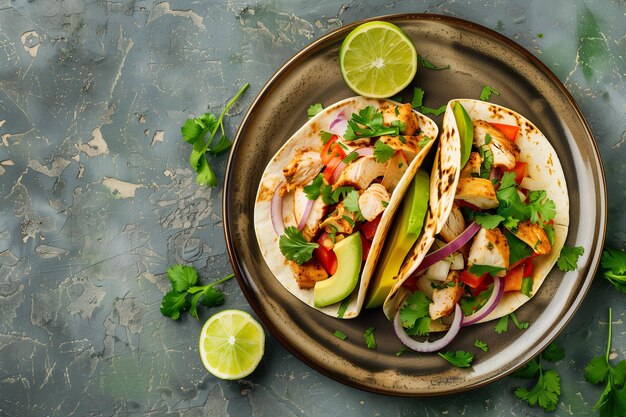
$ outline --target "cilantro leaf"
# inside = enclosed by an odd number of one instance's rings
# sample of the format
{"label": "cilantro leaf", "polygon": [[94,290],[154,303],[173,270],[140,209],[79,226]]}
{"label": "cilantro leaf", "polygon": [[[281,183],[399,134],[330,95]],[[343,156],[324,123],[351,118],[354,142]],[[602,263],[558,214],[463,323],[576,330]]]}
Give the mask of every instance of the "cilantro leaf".
{"label": "cilantro leaf", "polygon": [[449,64],[444,67],[440,67],[435,65],[426,59],[418,55],[418,60],[419,66],[427,69],[434,70],[443,70],[450,69],[450,65]]}
{"label": "cilantro leaf", "polygon": [[370,326],[364,333],[364,340],[365,344],[369,350],[370,349],[375,350],[377,346],[376,343],[374,335],[375,328]]}
{"label": "cilantro leaf", "polygon": [[532,223],[546,222],[554,219],[556,212],[556,206],[554,202],[547,198],[547,194],[545,190],[538,190],[529,192],[528,205],[530,208],[530,219]]}
{"label": "cilantro leaf", "polygon": [[319,174],[311,183],[303,188],[303,190],[308,199],[313,200],[317,199],[321,193],[321,189],[324,184],[323,175]]}
{"label": "cilantro leaf", "polygon": [[213,286],[207,286],[201,293],[203,296],[200,302],[207,307],[211,307],[223,305],[225,300],[224,294]]}
{"label": "cilantro leaf", "polygon": [[561,360],[565,357],[565,353],[564,349],[560,347],[554,342],[549,344],[547,348],[542,352],[542,358],[552,362],[557,362]]}
{"label": "cilantro leaf", "polygon": [[172,284],[173,291],[181,293],[185,291],[189,288],[196,284],[198,277],[196,270],[193,267],[176,264],[169,267],[166,272],[167,275]]}
{"label": "cilantro leaf", "polygon": [[469,269],[470,273],[477,276],[481,276],[486,273],[488,273],[493,276],[502,271],[506,271],[506,268],[493,266],[489,265],[473,264]]}
{"label": "cilantro leaf", "polygon": [[486,229],[493,229],[497,227],[500,223],[506,219],[503,217],[498,215],[475,212],[474,217],[474,221],[481,226]]}
{"label": "cilantro leaf", "polygon": [[409,351],[410,350],[406,347],[404,346],[402,347],[394,354],[398,357],[405,353]]}
{"label": "cilantro leaf", "polygon": [[424,106],[420,106],[420,111],[424,114],[433,114],[434,116],[438,116],[445,112],[447,105],[443,105],[437,108],[432,108]]}
{"label": "cilantro leaf", "polygon": [[308,109],[307,110],[307,115],[310,120],[312,118],[323,110],[323,107],[321,103],[316,103],[311,105],[310,105]]}
{"label": "cilantro leaf", "polygon": [[480,96],[480,100],[484,101],[488,101],[490,99],[491,95],[491,94],[495,94],[499,96],[500,94],[498,91],[487,85],[484,85],[481,91]]}
{"label": "cilantro leaf", "polygon": [[443,354],[439,351],[438,355],[446,360],[454,366],[462,368],[469,367],[473,359],[473,355],[469,352],[463,351],[459,351],[451,352],[449,351]]}
{"label": "cilantro leaf", "polygon": [[394,156],[395,152],[393,148],[382,141],[378,140],[374,145],[374,151],[373,155],[374,155],[376,161],[380,163],[386,163],[390,158]]}
{"label": "cilantro leaf", "polygon": [[[218,183],[216,175],[213,170],[209,165],[206,159],[203,155],[200,155],[200,158],[198,162],[197,168],[194,168],[197,174],[196,177],[196,183],[200,185],[205,185],[211,187],[215,187]],[[195,153],[192,151],[192,155]]]}
{"label": "cilantro leaf", "polygon": [[414,87],[414,91],[413,98],[411,104],[412,108],[417,109],[421,107],[423,103],[424,90],[419,87]]}
{"label": "cilantro leaf", "polygon": [[293,261],[299,264],[303,264],[312,258],[313,250],[319,247],[319,244],[307,241],[299,230],[294,226],[289,226],[284,229],[285,234],[281,235],[279,239],[279,248],[281,252],[286,259]]}
{"label": "cilantro leaf", "polygon": [[496,325],[495,330],[496,333],[500,334],[508,331],[508,326],[509,316],[507,315],[502,317],[501,317]]}
{"label": "cilantro leaf", "polygon": [[585,367],[585,379],[589,382],[593,384],[598,384],[605,381],[609,372],[610,368],[609,364],[604,356],[600,355],[593,358],[591,362]]}
{"label": "cilantro leaf", "polygon": [[187,293],[185,292],[178,292],[173,290],[165,294],[165,295],[160,306],[160,310],[162,314],[176,320],[180,317],[180,312],[188,308],[189,304],[188,300],[186,299]]}
{"label": "cilantro leaf", "polygon": [[336,337],[342,340],[346,340],[347,339],[347,335],[344,333],[338,330],[337,330],[332,334]]}
{"label": "cilantro leaf", "polygon": [[418,318],[415,322],[414,325],[407,329],[406,333],[411,336],[417,335],[418,336],[428,336],[430,331],[431,320],[432,319],[428,316]]}
{"label": "cilantro leaf", "polygon": [[528,328],[529,324],[528,322],[519,322],[516,316],[512,311],[509,315],[514,324],[518,330],[523,330]]}
{"label": "cilantro leaf", "polygon": [[217,118],[212,113],[206,113],[194,119],[187,119],[181,128],[181,133],[184,140],[188,143],[193,144],[203,139],[206,134],[211,131],[217,130],[218,126]]}
{"label": "cilantro leaf", "polygon": [[347,194],[343,200],[343,203],[346,210],[353,213],[356,213],[359,220],[363,219],[358,201],[359,197],[359,192],[352,188]]}
{"label": "cilantro leaf", "polygon": [[509,264],[512,265],[516,264],[517,262],[530,256],[534,253],[531,247],[507,230],[504,233],[507,240],[509,247]]}
{"label": "cilantro leaf", "polygon": [[577,263],[580,256],[582,256],[584,252],[584,247],[580,246],[577,247],[563,246],[560,253],[559,257],[557,261],[557,265],[560,270],[565,272],[570,271],[576,270],[578,267]]}
{"label": "cilantro leaf", "polygon": [[373,106],[368,106],[365,108],[360,110],[358,114],[352,114],[352,118],[348,122],[348,126],[343,136],[344,140],[348,141],[385,135],[395,136],[399,135],[399,127],[384,127],[382,113],[374,108]]}
{"label": "cilantro leaf", "polygon": [[474,346],[480,349],[485,352],[488,352],[489,348],[487,344],[484,342],[478,339],[477,338],[474,342]]}
{"label": "cilantro leaf", "polygon": [[520,290],[523,295],[525,295],[530,298],[534,284],[534,281],[531,275],[530,277],[526,277],[522,278],[522,283],[521,290]]}
{"label": "cilantro leaf", "polygon": [[607,248],[603,252],[601,260],[601,266],[604,270],[603,275],[615,288],[622,292],[626,293],[626,252],[620,250]]}
{"label": "cilantro leaf", "polygon": [[320,131],[319,134],[320,137],[322,142],[324,145],[334,136],[335,136],[334,134],[326,131]]}
{"label": "cilantro leaf", "polygon": [[535,357],[523,367],[516,371],[512,373],[512,376],[516,377],[529,379],[534,377],[539,370],[540,366],[539,364],[538,357]]}
{"label": "cilantro leaf", "polygon": [[404,328],[409,328],[413,327],[418,319],[429,316],[429,306],[431,301],[422,291],[417,291],[408,296],[400,311],[400,320]]}
{"label": "cilantro leaf", "polygon": [[418,141],[418,145],[420,148],[424,148],[432,139],[427,135],[423,135],[425,136],[420,140]]}
{"label": "cilantro leaf", "polygon": [[560,394],[560,378],[556,370],[552,369],[542,372],[540,368],[540,375],[536,385],[529,391],[524,388],[517,388],[515,391],[515,396],[528,402],[532,406],[538,405],[546,411],[553,411],[557,407]]}

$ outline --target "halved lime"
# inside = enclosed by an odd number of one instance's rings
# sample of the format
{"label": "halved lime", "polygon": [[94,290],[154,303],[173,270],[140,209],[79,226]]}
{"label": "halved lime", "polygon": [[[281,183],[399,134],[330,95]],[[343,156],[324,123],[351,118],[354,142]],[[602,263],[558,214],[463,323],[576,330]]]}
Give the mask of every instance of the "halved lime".
{"label": "halved lime", "polygon": [[199,341],[199,350],[202,361],[207,370],[217,377],[223,379],[233,380],[242,378],[252,373],[259,363],[264,353],[265,334],[260,324],[249,314],[243,311],[230,309],[222,311],[209,318],[202,329]]}
{"label": "halved lime", "polygon": [[372,21],[359,26],[349,33],[342,44],[339,55],[340,68],[344,80],[353,91],[360,95],[376,98],[383,98],[390,97],[398,93],[410,83],[415,75],[418,65],[417,53],[414,45],[410,38],[396,25],[382,21]]}

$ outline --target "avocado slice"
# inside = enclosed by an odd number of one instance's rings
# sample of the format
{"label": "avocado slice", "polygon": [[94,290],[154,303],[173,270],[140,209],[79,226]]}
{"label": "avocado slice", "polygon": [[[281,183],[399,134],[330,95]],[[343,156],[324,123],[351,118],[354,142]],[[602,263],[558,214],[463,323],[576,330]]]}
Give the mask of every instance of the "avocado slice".
{"label": "avocado slice", "polygon": [[464,108],[459,102],[455,102],[453,108],[453,112],[461,140],[461,169],[465,166],[470,156],[473,139],[473,126],[472,121],[466,110]]}
{"label": "avocado slice", "polygon": [[360,234],[361,233],[357,232],[350,235],[337,243],[334,247],[334,252],[337,257],[338,266],[334,275],[327,279],[316,283],[314,287],[314,307],[324,307],[338,302],[350,295],[357,285],[360,273],[362,258],[362,244]]}
{"label": "avocado slice", "polygon": [[406,256],[417,240],[421,232],[423,226],[429,198],[429,174],[423,170],[419,170],[414,177],[408,189],[395,220],[390,230],[377,267],[369,286],[368,293],[365,303],[365,308],[375,308],[381,306],[396,282],[396,278]]}

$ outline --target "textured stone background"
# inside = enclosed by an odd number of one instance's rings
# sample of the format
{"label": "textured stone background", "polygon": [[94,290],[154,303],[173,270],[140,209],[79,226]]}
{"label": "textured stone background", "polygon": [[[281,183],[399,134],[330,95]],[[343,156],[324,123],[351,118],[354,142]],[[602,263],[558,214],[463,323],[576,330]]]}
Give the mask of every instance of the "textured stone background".
{"label": "textured stone background", "polygon": [[[226,383],[207,374],[197,357],[197,339],[202,323],[213,311],[202,310],[200,322],[188,317],[177,323],[161,316],[158,305],[170,285],[164,273],[168,265],[179,262],[194,265],[206,281],[231,273],[224,242],[221,215],[222,190],[197,187],[187,161],[189,147],[180,138],[180,127],[186,118],[209,110],[217,113],[245,81],[252,86],[231,111],[227,130],[232,137],[246,109],[273,72],[302,47],[327,32],[358,19],[397,12],[427,12],[461,17],[497,30],[527,48],[556,73],[576,99],[593,130],[605,164],[609,197],[608,245],[623,248],[626,240],[625,204],[626,110],[626,4],[623,0],[573,1],[380,1],[164,1],[0,0],[0,416],[264,416],[268,415],[373,416],[541,415],[514,397],[511,391],[526,382],[511,377],[473,392],[434,399],[399,399],[370,394],[344,386],[309,369],[269,336],[265,356],[258,370],[245,380]],[[625,297],[598,278],[585,302],[557,341],[567,348],[566,358],[555,365],[562,377],[562,400],[554,416],[589,415],[602,389],[584,382],[583,369],[593,356],[604,352],[608,306],[614,307],[614,358],[626,358]],[[227,299],[225,308],[250,309],[234,279],[223,286]],[[221,156],[212,161],[221,181],[227,157]]]}

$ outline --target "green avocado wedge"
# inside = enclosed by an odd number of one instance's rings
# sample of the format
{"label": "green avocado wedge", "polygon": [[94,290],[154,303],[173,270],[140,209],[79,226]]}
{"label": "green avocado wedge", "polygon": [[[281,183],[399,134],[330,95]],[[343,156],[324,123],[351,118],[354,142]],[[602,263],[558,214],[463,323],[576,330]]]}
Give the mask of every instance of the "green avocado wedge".
{"label": "green avocado wedge", "polygon": [[465,166],[469,159],[473,140],[473,126],[471,118],[463,106],[459,102],[455,102],[453,108],[453,112],[461,140],[461,169]]}
{"label": "green avocado wedge", "polygon": [[390,234],[387,239],[377,267],[370,283],[365,303],[365,308],[374,308],[382,306],[385,299],[396,282],[396,278],[406,256],[417,240],[422,230],[429,200],[429,174],[423,170],[419,170],[414,177],[401,204],[400,211],[390,229]]}
{"label": "green avocado wedge", "polygon": [[333,250],[337,258],[338,265],[335,274],[325,280],[316,283],[314,289],[314,306],[319,308],[334,304],[349,296],[353,291],[357,285],[359,279],[362,260],[362,245],[360,233],[356,232],[342,240],[335,245]]}

